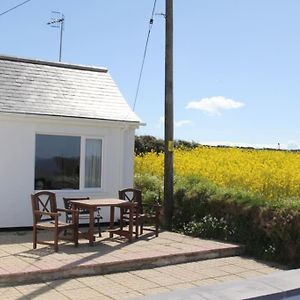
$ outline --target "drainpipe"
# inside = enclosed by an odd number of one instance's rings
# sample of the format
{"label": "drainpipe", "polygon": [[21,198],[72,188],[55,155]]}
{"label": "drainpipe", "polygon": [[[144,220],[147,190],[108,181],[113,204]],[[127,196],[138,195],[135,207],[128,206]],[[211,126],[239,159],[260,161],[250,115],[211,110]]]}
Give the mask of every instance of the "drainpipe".
{"label": "drainpipe", "polygon": [[125,138],[124,136],[126,131],[128,131],[129,127],[129,125],[127,124],[120,129],[120,143],[119,168],[120,173],[119,174],[119,189],[120,189],[124,188],[123,183],[124,185],[124,164],[125,160],[124,151],[124,146]]}

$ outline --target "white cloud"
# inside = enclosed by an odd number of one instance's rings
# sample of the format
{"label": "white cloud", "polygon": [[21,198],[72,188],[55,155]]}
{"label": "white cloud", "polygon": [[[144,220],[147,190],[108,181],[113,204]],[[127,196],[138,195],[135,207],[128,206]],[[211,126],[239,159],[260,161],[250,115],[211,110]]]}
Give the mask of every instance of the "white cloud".
{"label": "white cloud", "polygon": [[174,123],[175,127],[181,127],[185,125],[191,124],[191,121],[189,120],[182,120]]}
{"label": "white cloud", "polygon": [[236,100],[226,98],[222,96],[214,96],[216,97],[204,98],[200,99],[202,100],[196,101],[192,101],[187,104],[186,109],[194,109],[203,111],[211,115],[221,115],[224,110],[236,109],[244,106],[245,104],[241,102],[235,101]]}
{"label": "white cloud", "polygon": [[[185,125],[191,124],[191,121],[189,120],[183,120],[179,121],[174,121],[174,126],[178,128],[179,127],[181,127]],[[159,128],[164,124],[165,120],[165,119],[162,115],[159,119],[159,121],[157,125],[158,129]]]}

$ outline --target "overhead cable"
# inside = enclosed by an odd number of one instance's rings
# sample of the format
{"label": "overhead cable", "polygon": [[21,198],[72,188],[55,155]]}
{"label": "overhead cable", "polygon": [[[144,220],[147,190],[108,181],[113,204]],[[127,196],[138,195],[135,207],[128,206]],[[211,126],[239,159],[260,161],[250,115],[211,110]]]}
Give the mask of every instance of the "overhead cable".
{"label": "overhead cable", "polygon": [[1,16],[8,13],[17,8],[31,1],[32,0],[27,0],[23,2],[5,11],[1,13],[0,12],[0,16]]}
{"label": "overhead cable", "polygon": [[133,106],[133,110],[134,112],[135,108],[139,92],[142,75],[143,73],[144,65],[147,53],[148,45],[152,27],[153,26],[154,18],[155,11],[156,5],[157,0],[154,0],[154,2],[151,17],[149,23],[149,28],[148,32],[145,46],[143,55],[142,62],[139,75],[137,87],[134,102]]}

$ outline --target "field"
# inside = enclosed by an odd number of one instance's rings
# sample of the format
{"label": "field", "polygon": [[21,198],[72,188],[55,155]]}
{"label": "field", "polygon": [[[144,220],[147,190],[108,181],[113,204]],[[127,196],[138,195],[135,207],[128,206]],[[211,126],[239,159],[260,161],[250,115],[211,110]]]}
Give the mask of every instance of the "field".
{"label": "field", "polygon": [[[175,175],[174,194],[174,205],[173,226],[175,230],[199,237],[236,242],[245,245],[246,254],[256,257],[286,264],[300,268],[300,152],[212,147],[203,146],[191,149],[183,149],[177,148],[174,153],[174,171]],[[135,156],[135,185],[144,192],[144,197],[150,201],[159,190],[161,195],[164,159],[164,153],[150,152]]]}
{"label": "field", "polygon": [[[190,176],[202,178],[212,182],[221,187],[230,188],[247,191],[265,199],[271,200],[300,199],[300,152],[294,152],[271,150],[259,150],[232,148],[226,148],[206,147],[202,146],[191,150],[180,149],[176,149],[174,153],[174,172],[175,176]],[[157,154],[152,151],[143,155],[137,155],[135,158],[135,174],[147,174],[159,176],[163,176],[164,153]]]}

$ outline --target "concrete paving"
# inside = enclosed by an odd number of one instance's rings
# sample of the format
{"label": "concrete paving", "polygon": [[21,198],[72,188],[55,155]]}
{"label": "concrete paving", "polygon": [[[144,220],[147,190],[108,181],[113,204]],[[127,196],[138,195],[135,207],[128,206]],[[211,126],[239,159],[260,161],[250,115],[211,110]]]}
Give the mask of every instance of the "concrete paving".
{"label": "concrete paving", "polygon": [[271,300],[288,299],[292,300],[300,299],[300,269],[283,272],[275,272],[272,274],[237,281],[211,285],[206,287],[189,288],[160,294],[147,296],[139,299],[152,300],[187,300],[191,299],[208,300],[229,300],[250,299]]}
{"label": "concrete paving", "polygon": [[[107,232],[102,237],[96,239],[95,245],[91,247],[86,239],[81,239],[79,247],[74,247],[71,243],[61,242],[59,246],[59,252],[55,253],[52,247],[40,244],[36,250],[32,249],[32,231],[19,231],[17,232],[0,232],[0,299],[105,299],[132,299],[154,295],[168,299],[186,293],[193,295],[188,289],[193,289],[205,286],[212,288],[223,282],[230,282],[248,278],[254,278],[278,271],[282,272],[284,268],[273,264],[268,264],[248,258],[237,256],[243,253],[244,248],[238,245],[194,238],[170,232],[161,232],[158,238],[147,232],[138,239],[131,243],[125,239],[117,237],[110,239]],[[46,240],[50,239],[48,233],[42,231],[40,237]]]}
{"label": "concrete paving", "polygon": [[[103,300],[110,299],[135,299],[143,297],[157,299],[220,299],[220,298],[201,298],[199,293],[195,294],[197,289],[202,289],[202,291],[209,291],[209,296],[211,297],[216,289],[220,291],[219,285],[242,281],[248,278],[259,278],[265,274],[286,274],[282,267],[272,264],[268,264],[248,258],[235,256],[235,257],[220,258],[153,268],[126,272],[92,276],[88,276],[36,283],[17,285],[8,285],[0,288],[0,298],[6,300],[19,299],[17,300],[34,299],[81,299],[85,300],[90,299],[98,299]],[[243,299],[241,293],[239,298],[228,297],[223,299]],[[288,276],[284,282],[287,286]],[[256,286],[251,289],[257,290]],[[276,281],[273,282],[277,285]]]}
{"label": "concrete paving", "polygon": [[[80,245],[76,248],[73,244],[66,242],[59,243],[59,252],[55,253],[52,247],[39,244],[37,249],[32,249],[32,231],[17,232],[0,232],[0,285],[5,286],[9,284],[14,284],[30,282],[42,282],[79,276],[105,274],[123,271],[135,270],[175,264],[212,258],[226,257],[240,254],[244,251],[242,246],[209,240],[202,240],[197,238],[193,238],[170,232],[161,232],[157,238],[152,232],[147,232],[138,239],[130,244],[126,239],[117,237],[110,239],[107,233],[103,233],[103,237],[97,239],[93,247],[89,246],[88,241],[84,239],[80,239]],[[40,232],[41,237],[46,240],[49,239],[48,233]]]}

